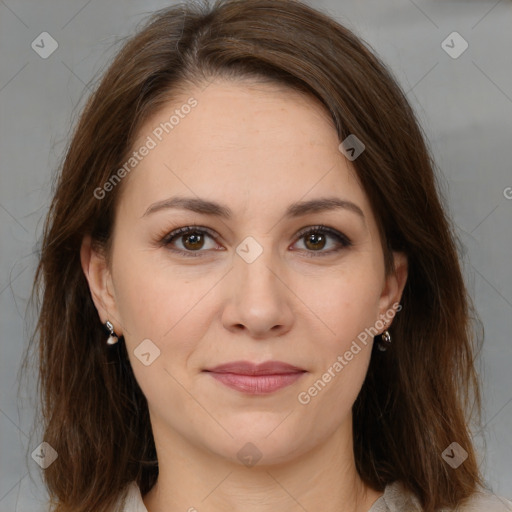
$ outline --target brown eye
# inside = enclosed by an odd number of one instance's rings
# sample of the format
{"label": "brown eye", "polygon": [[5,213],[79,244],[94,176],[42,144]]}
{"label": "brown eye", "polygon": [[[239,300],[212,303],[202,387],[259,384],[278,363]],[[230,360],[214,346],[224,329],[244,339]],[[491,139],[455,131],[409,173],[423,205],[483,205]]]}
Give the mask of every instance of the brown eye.
{"label": "brown eye", "polygon": [[305,240],[306,240],[305,244],[308,249],[315,250],[320,250],[324,248],[326,244],[326,236],[317,232],[313,232],[305,236]]}
{"label": "brown eye", "polygon": [[207,245],[208,239],[215,241],[216,237],[213,232],[206,228],[199,228],[195,226],[188,226],[174,230],[163,238],[161,242],[163,246],[167,247],[172,251],[187,256],[203,256],[208,249],[218,249],[218,245],[214,243]]}
{"label": "brown eye", "polygon": [[[305,251],[303,251],[305,255],[309,257],[320,256],[326,256],[338,252],[343,249],[351,246],[352,242],[343,234],[332,228],[320,225],[307,228],[301,231],[298,235],[298,241],[304,240]],[[331,248],[323,251],[332,239],[334,239],[334,244],[331,243]]]}
{"label": "brown eye", "polygon": [[186,249],[193,250],[201,249],[204,244],[204,237],[201,233],[197,232],[193,232],[193,233],[181,236],[183,245]]}

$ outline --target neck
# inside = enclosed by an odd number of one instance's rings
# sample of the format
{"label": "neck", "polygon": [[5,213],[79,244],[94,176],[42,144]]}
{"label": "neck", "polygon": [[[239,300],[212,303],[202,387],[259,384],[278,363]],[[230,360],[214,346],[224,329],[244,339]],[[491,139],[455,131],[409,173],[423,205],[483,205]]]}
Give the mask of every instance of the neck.
{"label": "neck", "polygon": [[149,512],[198,511],[272,512],[278,510],[285,512],[293,512],[318,510],[318,505],[322,504],[322,512],[367,512],[381,493],[364,484],[357,472],[353,454],[351,429],[341,428],[323,443],[298,457],[279,463],[247,467],[237,461],[229,460],[192,444],[174,433],[159,431],[158,425],[154,424],[153,428],[159,463],[159,474],[157,483],[142,499]]}

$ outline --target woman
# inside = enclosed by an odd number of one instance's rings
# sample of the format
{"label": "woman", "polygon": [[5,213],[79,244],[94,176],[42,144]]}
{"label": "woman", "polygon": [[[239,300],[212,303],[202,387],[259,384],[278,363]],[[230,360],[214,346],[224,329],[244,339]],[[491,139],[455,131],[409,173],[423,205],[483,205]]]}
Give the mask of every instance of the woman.
{"label": "woman", "polygon": [[471,306],[461,275],[451,228],[440,202],[431,159],[414,114],[390,73],[355,35],[328,17],[298,2],[283,0],[220,1],[210,8],[184,4],[160,12],[123,47],[85,108],[70,145],[48,217],[36,283],[43,295],[38,326],[45,440],[58,455],[43,474],[56,512],[78,511],[266,510],[384,511],[509,510],[512,504],[485,491],[469,429],[470,411],[479,411],[480,395],[473,359],[475,337],[470,322]]}

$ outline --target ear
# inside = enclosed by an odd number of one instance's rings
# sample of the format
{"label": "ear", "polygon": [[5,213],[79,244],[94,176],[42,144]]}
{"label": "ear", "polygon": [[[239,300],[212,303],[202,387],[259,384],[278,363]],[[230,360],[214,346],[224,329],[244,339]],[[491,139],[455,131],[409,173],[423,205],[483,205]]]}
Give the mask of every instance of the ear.
{"label": "ear", "polygon": [[108,319],[114,326],[114,330],[119,337],[123,334],[116,303],[112,277],[105,255],[100,251],[94,248],[91,237],[86,235],[82,242],[80,254],[82,268],[88,283],[92,298],[99,315],[100,321],[104,324]]}
{"label": "ear", "polygon": [[[386,277],[385,282],[379,301],[379,318],[389,319],[389,315],[385,314],[391,310],[392,310],[394,315],[397,310],[396,308],[400,301],[407,280],[408,272],[408,262],[407,257],[404,253],[398,252],[393,252],[394,266],[394,270]],[[389,320],[384,330],[390,326],[393,320]]]}

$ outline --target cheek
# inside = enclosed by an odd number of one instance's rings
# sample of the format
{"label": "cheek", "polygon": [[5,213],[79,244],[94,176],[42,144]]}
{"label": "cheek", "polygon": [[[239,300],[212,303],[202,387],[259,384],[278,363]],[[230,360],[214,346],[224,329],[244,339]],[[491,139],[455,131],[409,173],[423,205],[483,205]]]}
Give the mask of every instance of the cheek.
{"label": "cheek", "polygon": [[[330,275],[314,280],[316,286],[304,287],[296,293],[302,297],[308,297],[305,301],[311,310],[310,325],[318,328],[310,331],[309,338],[314,341],[314,353],[315,363],[312,369],[313,373],[301,390],[305,394],[300,404],[311,403],[306,407],[316,411],[315,415],[332,414],[331,418],[334,422],[341,421],[354,402],[364,381],[371,355],[372,341],[371,329],[377,320],[380,291],[378,268],[374,270],[371,264],[364,264],[364,257],[351,265]],[[330,411],[334,404],[340,404]],[[305,295],[308,288],[310,295]]]}
{"label": "cheek", "polygon": [[302,278],[297,279],[298,286],[294,287],[294,291],[305,305],[308,311],[308,316],[318,328],[317,334],[323,342],[328,352],[343,350],[354,339],[368,328],[374,325],[377,319],[380,293],[380,277],[370,264],[366,265],[362,258],[360,261],[332,272],[306,279]]}
{"label": "cheek", "polygon": [[116,248],[113,261],[116,303],[123,326],[131,338],[141,337],[150,337],[156,340],[162,338],[185,313],[186,306],[192,301],[194,293],[190,286],[182,285],[183,279],[178,276],[172,277],[172,268],[162,268],[155,266],[151,252],[130,247],[121,239]]}
{"label": "cheek", "polygon": [[139,257],[135,254],[123,259],[119,258],[115,270],[115,291],[119,317],[125,331],[125,342],[132,358],[134,351],[144,339],[150,339],[163,355],[169,353],[172,347],[172,357],[166,356],[159,359],[159,364],[167,358],[166,366],[173,365],[181,374],[186,371],[185,365],[198,340],[202,339],[212,320],[211,316],[215,311],[211,302],[213,294],[211,292],[219,278],[213,273],[204,273],[194,278],[179,271],[172,265],[156,266],[146,252],[140,250]]}
{"label": "cheek", "polygon": [[378,298],[370,279],[361,279],[357,279],[355,274],[354,279],[331,279],[331,291],[328,295],[320,293],[322,287],[311,297],[315,311],[325,324],[317,333],[311,332],[310,337],[314,342],[312,373],[300,389],[296,399],[304,410],[304,421],[309,423],[312,429],[319,418],[323,418],[323,427],[318,432],[320,436],[323,431],[329,431],[346,420],[365,380],[372,351],[372,337],[366,330],[374,325],[377,312]]}

